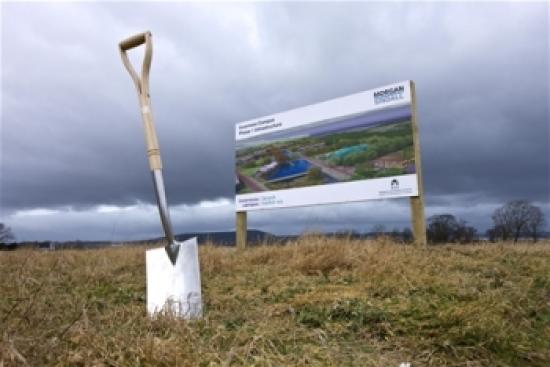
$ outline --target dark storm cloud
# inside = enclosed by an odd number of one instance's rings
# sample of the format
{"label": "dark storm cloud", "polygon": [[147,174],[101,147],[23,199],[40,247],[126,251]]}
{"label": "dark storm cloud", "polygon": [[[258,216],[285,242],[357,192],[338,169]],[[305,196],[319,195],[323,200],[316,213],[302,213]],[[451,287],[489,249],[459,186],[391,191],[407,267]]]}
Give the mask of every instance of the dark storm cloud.
{"label": "dark storm cloud", "polygon": [[[125,206],[153,202],[136,94],[117,52],[118,40],[147,28],[153,31],[154,51],[151,79],[151,98],[165,166],[165,177],[170,203],[184,206],[233,195],[234,123],[410,78],[416,81],[426,199],[429,206],[449,210],[480,205],[479,212],[504,201],[520,197],[547,204],[549,191],[548,12],[545,3],[437,4],[376,3],[252,4],[122,3],[30,4],[2,3],[2,99],[0,205],[6,218],[18,210],[61,207],[93,212],[98,204]],[[280,212],[281,228],[288,227],[290,217],[313,218],[327,229],[353,211],[353,204],[342,212],[333,206],[323,211],[300,209]],[[408,212],[405,204],[397,204],[404,214],[395,223],[407,222]],[[257,224],[273,227],[271,219]]]}

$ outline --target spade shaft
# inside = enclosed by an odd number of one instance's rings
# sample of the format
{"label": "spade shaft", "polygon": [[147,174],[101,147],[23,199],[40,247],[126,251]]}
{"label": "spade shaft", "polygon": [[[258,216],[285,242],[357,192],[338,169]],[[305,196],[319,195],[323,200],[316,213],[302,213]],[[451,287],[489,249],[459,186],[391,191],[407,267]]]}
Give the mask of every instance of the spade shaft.
{"label": "spade shaft", "polygon": [[[167,254],[173,264],[175,264],[179,250],[179,246],[175,240],[172,228],[166,196],[162,172],[162,164],[159,146],[152,115],[149,91],[149,74],[152,57],[152,37],[151,32],[147,31],[128,38],[119,43],[119,49],[123,63],[130,75],[136,87],[144,125],[145,139],[149,164],[152,175],[157,203],[161,220],[165,235],[169,243],[165,248]],[[145,52],[142,65],[141,76],[138,75],[128,58],[127,50],[140,46],[140,45],[145,44]]]}

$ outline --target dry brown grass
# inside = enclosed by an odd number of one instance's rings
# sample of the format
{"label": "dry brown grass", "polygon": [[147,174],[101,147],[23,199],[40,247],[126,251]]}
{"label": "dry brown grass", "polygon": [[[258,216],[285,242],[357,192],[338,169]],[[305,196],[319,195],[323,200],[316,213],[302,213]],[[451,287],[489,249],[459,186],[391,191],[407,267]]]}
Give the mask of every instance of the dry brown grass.
{"label": "dry brown grass", "polygon": [[262,246],[239,252],[234,249],[202,246],[200,250],[205,316],[201,321],[189,322],[162,317],[151,319],[145,313],[144,247],[47,252],[26,250],[0,253],[0,366],[24,365],[119,366],[133,365],[156,366],[245,366],[319,365],[398,366],[400,362],[408,361],[417,366],[550,366],[550,245],[439,246],[421,250],[383,240],[370,242],[307,236],[285,246]]}

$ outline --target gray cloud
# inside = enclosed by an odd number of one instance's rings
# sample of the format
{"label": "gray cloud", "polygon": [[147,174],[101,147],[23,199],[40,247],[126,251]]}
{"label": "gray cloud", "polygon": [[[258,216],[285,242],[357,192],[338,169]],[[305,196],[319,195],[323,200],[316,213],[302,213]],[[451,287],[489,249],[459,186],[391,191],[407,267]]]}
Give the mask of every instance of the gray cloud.
{"label": "gray cloud", "polygon": [[[196,215],[190,208],[205,211],[198,202],[233,197],[233,129],[236,122],[406,79],[416,81],[427,208],[457,212],[468,206],[477,210],[466,213],[482,223],[495,205],[514,198],[526,198],[544,204],[549,201],[549,126],[548,19],[547,4],[391,3],[314,3],[310,4],[272,3],[245,4],[143,3],[2,3],[2,89],[0,185],[0,219],[18,224],[14,212],[36,208],[69,208],[82,216],[50,214],[51,225],[61,227],[61,218],[71,221],[63,233],[77,234],[80,223],[101,223],[98,205],[129,206],[154,200],[145,154],[137,100],[133,86],[120,61],[116,46],[120,39],[148,28],[153,31],[155,47],[151,80],[152,105],[164,159],[166,184],[170,202]],[[275,216],[260,214],[257,225],[277,232],[292,231],[293,218],[314,221],[324,228],[345,227],[358,204],[311,209],[283,210]],[[406,204],[374,204],[383,218],[405,225],[409,219]],[[213,219],[220,228],[232,227],[232,215],[227,211],[223,219]],[[19,233],[31,233],[36,225],[21,227]],[[187,230],[202,226],[197,222],[181,226]],[[391,212],[394,205],[400,208],[399,214]],[[140,211],[126,213],[139,218]]]}

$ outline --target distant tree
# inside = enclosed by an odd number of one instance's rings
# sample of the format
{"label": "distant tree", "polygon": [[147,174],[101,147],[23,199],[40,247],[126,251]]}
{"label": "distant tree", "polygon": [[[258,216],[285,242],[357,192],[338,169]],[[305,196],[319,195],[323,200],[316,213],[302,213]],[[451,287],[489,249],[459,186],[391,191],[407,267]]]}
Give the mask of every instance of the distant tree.
{"label": "distant tree", "polygon": [[428,218],[428,225],[427,232],[428,240],[433,243],[445,243],[452,242],[454,233],[457,229],[458,225],[456,218],[452,215],[448,214],[441,214],[439,215],[434,215]]}
{"label": "distant tree", "polygon": [[373,227],[371,231],[375,237],[380,237],[386,234],[386,227],[382,224],[378,224],[374,226]]}
{"label": "distant tree", "polygon": [[492,227],[492,228],[487,229],[485,233],[487,237],[490,242],[495,242],[498,240],[499,236],[498,237],[496,228]]}
{"label": "distant tree", "polygon": [[533,242],[537,242],[540,236],[540,232],[544,227],[546,225],[546,221],[544,215],[539,207],[533,206],[531,210],[530,215],[529,221],[527,226],[527,230],[528,234],[533,238]]}
{"label": "distant tree", "polygon": [[390,233],[390,236],[395,240],[402,240],[401,235],[401,234],[398,228],[394,227]]}
{"label": "distant tree", "polygon": [[486,234],[490,242],[496,242],[499,240],[506,240],[510,238],[510,234],[508,229],[500,225],[496,225],[486,231]]}
{"label": "distant tree", "polygon": [[360,233],[358,231],[351,229],[348,230],[344,229],[343,230],[339,230],[333,233],[338,238],[356,238],[360,237]]}
{"label": "distant tree", "polygon": [[0,243],[3,243],[14,240],[16,238],[15,237],[12,232],[10,227],[6,226],[4,223],[0,223]]}
{"label": "distant tree", "polygon": [[537,207],[524,200],[514,200],[507,203],[503,206],[495,210],[492,216],[494,224],[493,230],[495,235],[502,240],[513,238],[515,244],[521,236],[531,235],[536,242],[540,233],[540,229],[544,226],[545,220],[542,211]]}
{"label": "distant tree", "polygon": [[401,235],[403,242],[408,243],[412,242],[413,240],[413,236],[412,232],[410,228],[404,228],[402,231]]}
{"label": "distant tree", "polygon": [[477,239],[477,230],[473,227],[468,225],[466,221],[457,219],[452,214],[443,214],[439,215],[435,215],[428,218],[428,225],[427,232],[428,240],[433,243],[450,243],[454,242],[463,243],[471,243]]}
{"label": "distant tree", "polygon": [[457,222],[458,224],[454,236],[454,241],[461,243],[471,243],[477,240],[477,229],[471,226],[468,226],[466,221],[462,220]]}

